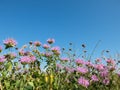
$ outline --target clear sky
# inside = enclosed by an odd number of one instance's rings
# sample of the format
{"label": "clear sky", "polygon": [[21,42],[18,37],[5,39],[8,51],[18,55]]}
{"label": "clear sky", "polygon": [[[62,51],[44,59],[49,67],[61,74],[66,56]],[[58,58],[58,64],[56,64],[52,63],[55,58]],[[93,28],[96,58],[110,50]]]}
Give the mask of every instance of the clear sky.
{"label": "clear sky", "polygon": [[120,51],[120,0],[0,0],[0,41],[2,44],[2,40],[9,37],[12,37],[16,39],[20,45],[24,44],[30,41],[39,40],[44,43],[46,39],[50,37],[55,38],[56,42],[56,45],[58,45],[62,47],[67,47],[68,43],[73,42],[78,48],[83,43],[87,44],[87,49],[91,52],[98,40],[101,40],[101,42],[97,48],[97,52],[101,51],[104,49],[109,49],[114,52],[118,51],[119,53]]}

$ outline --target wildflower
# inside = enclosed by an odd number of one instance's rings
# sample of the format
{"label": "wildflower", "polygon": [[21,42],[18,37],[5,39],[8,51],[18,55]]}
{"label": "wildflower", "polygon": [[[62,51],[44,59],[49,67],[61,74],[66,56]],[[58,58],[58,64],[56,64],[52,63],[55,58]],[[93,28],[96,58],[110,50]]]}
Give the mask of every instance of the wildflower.
{"label": "wildflower", "polygon": [[71,73],[75,71],[75,68],[65,67],[65,69],[67,72],[71,72]]}
{"label": "wildflower", "polygon": [[108,76],[108,70],[104,70],[100,72],[100,76],[103,77],[103,78]]}
{"label": "wildflower", "polygon": [[102,64],[97,64],[93,67],[98,70],[100,70],[98,71],[104,70],[104,65]]}
{"label": "wildflower", "polygon": [[55,42],[55,40],[51,38],[50,38],[46,41],[50,44],[51,44]]}
{"label": "wildflower", "polygon": [[50,74],[50,84],[52,84],[54,80],[54,75],[52,74]]}
{"label": "wildflower", "polygon": [[22,56],[24,55],[25,51],[21,49],[20,51],[19,49],[19,55]]}
{"label": "wildflower", "polygon": [[24,64],[28,64],[33,62],[37,59],[36,58],[35,56],[24,56],[20,58],[20,62]]}
{"label": "wildflower", "polygon": [[60,51],[57,51],[53,53],[58,56],[58,54],[59,56],[61,52]]}
{"label": "wildflower", "polygon": [[103,81],[103,84],[108,85],[110,82],[111,81],[107,78],[106,77]]}
{"label": "wildflower", "polygon": [[29,51],[25,51],[24,54],[25,56],[33,54]]}
{"label": "wildflower", "polygon": [[31,62],[32,62],[36,61],[36,57],[32,55],[30,56]]}
{"label": "wildflower", "polygon": [[15,47],[17,44],[16,40],[12,39],[13,38],[9,38],[3,41],[3,42],[6,47],[5,46],[6,50],[8,48]]}
{"label": "wildflower", "polygon": [[89,81],[83,77],[80,77],[78,80],[78,84],[79,84],[87,88],[89,85]]}
{"label": "wildflower", "polygon": [[39,41],[35,41],[34,44],[37,48],[38,47],[41,45],[41,42]]}
{"label": "wildflower", "polygon": [[96,75],[92,75],[91,77],[92,81],[96,81],[94,82],[98,81],[98,77]]}
{"label": "wildflower", "polygon": [[41,54],[42,56],[42,53],[37,49],[33,49],[35,50],[31,51],[39,55]]}
{"label": "wildflower", "polygon": [[7,53],[9,54],[4,55],[7,60],[11,60],[16,58],[17,54],[16,56],[16,53],[10,52],[12,53]]}
{"label": "wildflower", "polygon": [[106,62],[109,64],[114,65],[115,63],[115,61],[111,59],[107,59]]}
{"label": "wildflower", "polygon": [[60,48],[58,47],[52,47],[51,49],[54,54],[56,55],[60,55]]}
{"label": "wildflower", "polygon": [[80,59],[77,59],[75,60],[76,64],[80,65],[84,64],[84,61]]}
{"label": "wildflower", "polygon": [[94,66],[90,61],[86,61],[85,64],[86,66],[90,67],[94,67]]}
{"label": "wildflower", "polygon": [[68,58],[62,58],[59,60],[67,62],[67,61],[71,60]]}
{"label": "wildflower", "polygon": [[89,71],[88,70],[87,68],[79,67],[75,70],[80,73],[85,74]]}
{"label": "wildflower", "polygon": [[50,46],[46,44],[45,45],[44,43],[43,48],[46,49],[50,48]]}
{"label": "wildflower", "polygon": [[0,56],[0,63],[2,63],[6,61],[6,60],[5,56]]}
{"label": "wildflower", "polygon": [[47,73],[46,75],[45,73],[45,82],[48,83],[48,78],[49,78]]}
{"label": "wildflower", "polygon": [[47,57],[51,57],[52,55],[52,53],[48,52],[44,53],[44,56]]}
{"label": "wildflower", "polygon": [[108,69],[111,71],[113,71],[117,68],[114,66],[108,66]]}
{"label": "wildflower", "polygon": [[60,50],[60,48],[56,46],[57,47],[53,47],[50,49],[54,52],[56,52]]}

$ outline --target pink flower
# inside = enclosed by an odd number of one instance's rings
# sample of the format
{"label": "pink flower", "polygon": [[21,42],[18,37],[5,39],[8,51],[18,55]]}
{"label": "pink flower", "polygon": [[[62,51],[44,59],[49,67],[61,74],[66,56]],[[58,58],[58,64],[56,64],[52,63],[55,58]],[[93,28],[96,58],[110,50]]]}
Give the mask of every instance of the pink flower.
{"label": "pink flower", "polygon": [[63,58],[59,59],[62,61],[66,61],[66,62],[70,60],[69,58]]}
{"label": "pink flower", "polygon": [[6,49],[12,47],[16,46],[17,44],[16,40],[12,39],[13,38],[9,38],[3,41],[4,45],[6,45]]}
{"label": "pink flower", "polygon": [[6,60],[5,56],[0,56],[0,63],[2,63],[6,61]]}
{"label": "pink flower", "polygon": [[47,52],[43,54],[45,55],[43,56],[47,57],[51,57],[53,54],[49,52]]}
{"label": "pink flower", "polygon": [[111,71],[113,71],[117,68],[114,66],[108,66],[108,69]]}
{"label": "pink flower", "polygon": [[58,47],[52,47],[51,49],[54,54],[56,55],[60,55],[60,48]]}
{"label": "pink flower", "polygon": [[81,65],[84,64],[84,61],[80,59],[77,59],[75,60],[76,64],[80,65],[79,64]]}
{"label": "pink flower", "polygon": [[91,77],[92,81],[96,81],[94,82],[98,81],[98,77],[96,75],[92,75]]}
{"label": "pink flower", "polygon": [[55,40],[51,38],[50,38],[46,41],[50,44],[51,44],[55,42]]}
{"label": "pink flower", "polygon": [[30,57],[28,56],[24,56],[20,58],[20,62],[23,63],[30,63],[31,61]]}
{"label": "pink flower", "polygon": [[108,85],[110,82],[111,81],[107,78],[106,77],[103,81],[103,84]]}
{"label": "pink flower", "polygon": [[19,49],[19,55],[23,56],[25,53],[25,51],[21,49],[20,51]]}
{"label": "pink flower", "polygon": [[65,67],[65,70],[68,72],[74,72],[75,70],[75,68]]}
{"label": "pink flower", "polygon": [[85,74],[89,71],[88,70],[87,68],[79,67],[75,70],[80,73]]}
{"label": "pink flower", "polygon": [[97,64],[93,67],[98,70],[100,70],[98,71],[104,70],[104,65],[102,64]]}
{"label": "pink flower", "polygon": [[106,61],[109,65],[110,64],[114,65],[115,63],[115,61],[111,59],[107,59]]}
{"label": "pink flower", "polygon": [[85,62],[86,66],[90,67],[94,67],[94,66],[90,61],[86,61],[88,62]]}
{"label": "pink flower", "polygon": [[87,88],[89,85],[89,81],[83,77],[80,77],[78,80],[78,84],[79,84]]}
{"label": "pink flower", "polygon": [[50,48],[50,45],[45,44],[44,43],[43,48],[46,49]]}
{"label": "pink flower", "polygon": [[20,58],[20,62],[24,64],[28,64],[33,62],[37,59],[36,58],[35,56],[24,56]]}
{"label": "pink flower", "polygon": [[32,55],[31,57],[30,55],[31,62],[32,62],[36,61],[36,57]]}
{"label": "pink flower", "polygon": [[50,49],[54,52],[60,51],[60,47],[55,46],[57,47],[53,47]]}
{"label": "pink flower", "polygon": [[41,42],[39,41],[35,41],[34,44],[35,46],[39,47],[41,44]]}
{"label": "pink flower", "polygon": [[108,70],[104,70],[100,72],[100,76],[103,77],[103,78],[108,76]]}

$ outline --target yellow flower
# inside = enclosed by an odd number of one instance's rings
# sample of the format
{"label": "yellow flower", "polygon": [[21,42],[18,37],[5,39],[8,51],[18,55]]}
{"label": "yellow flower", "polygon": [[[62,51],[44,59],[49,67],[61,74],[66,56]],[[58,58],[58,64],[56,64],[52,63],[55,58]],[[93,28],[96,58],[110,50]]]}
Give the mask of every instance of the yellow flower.
{"label": "yellow flower", "polygon": [[48,80],[48,76],[49,75],[45,74],[45,81],[47,84]]}
{"label": "yellow flower", "polygon": [[50,84],[54,83],[53,82],[54,75],[52,73],[50,76]]}

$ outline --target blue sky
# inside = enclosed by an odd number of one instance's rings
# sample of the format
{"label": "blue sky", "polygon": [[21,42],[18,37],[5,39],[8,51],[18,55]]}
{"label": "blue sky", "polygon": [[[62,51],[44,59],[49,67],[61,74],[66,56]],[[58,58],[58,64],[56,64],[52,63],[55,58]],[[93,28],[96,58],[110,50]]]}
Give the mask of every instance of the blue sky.
{"label": "blue sky", "polygon": [[84,43],[87,45],[87,49],[91,52],[98,41],[98,40],[102,40],[97,48],[97,49],[96,53],[100,53],[103,49],[108,49],[115,53],[116,53],[116,51],[120,52],[120,1],[118,0],[0,0],[0,41],[2,44],[2,40],[6,38],[11,37],[15,38],[18,42],[20,46],[30,41],[39,40],[44,43],[46,39],[50,37],[55,38],[56,42],[56,45],[58,45],[62,47],[67,47],[69,42],[73,42],[76,46],[77,48],[81,47],[81,44]]}

